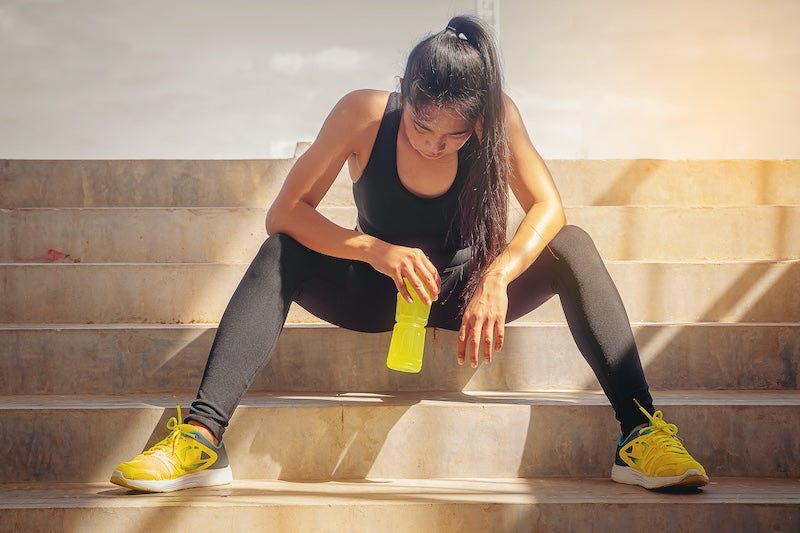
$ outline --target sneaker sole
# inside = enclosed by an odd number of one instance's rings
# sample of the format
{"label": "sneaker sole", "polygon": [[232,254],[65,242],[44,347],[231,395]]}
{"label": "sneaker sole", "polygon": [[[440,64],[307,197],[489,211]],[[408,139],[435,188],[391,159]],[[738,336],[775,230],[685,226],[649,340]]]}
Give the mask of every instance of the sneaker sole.
{"label": "sneaker sole", "polygon": [[195,487],[203,487],[223,485],[230,483],[233,479],[231,467],[227,466],[219,469],[211,469],[185,475],[175,479],[167,480],[136,480],[126,478],[119,470],[115,470],[112,474],[110,481],[117,485],[134,490],[150,492],[167,492]]}
{"label": "sneaker sole", "polygon": [[670,477],[650,477],[632,468],[614,464],[612,467],[611,477],[614,482],[641,486],[645,488],[650,489],[681,486],[682,487],[699,487],[704,486],[709,482],[709,478],[696,469],[689,469],[682,475]]}

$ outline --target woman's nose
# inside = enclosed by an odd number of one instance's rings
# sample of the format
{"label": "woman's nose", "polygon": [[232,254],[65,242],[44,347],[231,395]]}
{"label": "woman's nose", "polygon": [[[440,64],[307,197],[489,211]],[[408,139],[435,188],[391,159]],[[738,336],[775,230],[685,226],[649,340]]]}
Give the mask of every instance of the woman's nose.
{"label": "woman's nose", "polygon": [[434,140],[435,141],[429,141],[428,146],[428,148],[431,152],[436,153],[440,152],[444,150],[446,145],[445,144],[443,140],[442,141],[438,141]]}

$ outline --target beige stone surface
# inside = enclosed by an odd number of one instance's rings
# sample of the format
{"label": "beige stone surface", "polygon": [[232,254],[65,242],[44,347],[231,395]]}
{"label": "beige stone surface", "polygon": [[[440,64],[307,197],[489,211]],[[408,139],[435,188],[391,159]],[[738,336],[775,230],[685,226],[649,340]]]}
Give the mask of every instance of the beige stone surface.
{"label": "beige stone surface", "polygon": [[[183,206],[268,207],[272,202],[294,160],[0,160],[0,186],[4,193],[0,199],[0,207]],[[567,206],[592,205],[800,205],[800,160],[706,160],[613,159],[609,160],[545,160]],[[349,176],[345,166],[323,205],[352,205]]]}
{"label": "beige stone surface", "polygon": [[[93,262],[204,262],[249,263],[267,236],[265,225],[265,208],[23,208],[0,210],[0,262],[34,260],[45,256],[48,249],[57,249],[69,255],[68,261]],[[583,207],[566,209],[568,222],[584,228],[593,238],[602,256],[608,260],[675,260],[800,259],[800,206],[674,207],[643,207]],[[323,207],[322,214],[342,227],[354,229],[357,215],[354,207]],[[511,210],[507,237],[512,238],[523,216],[522,210]]]}
{"label": "beige stone surface", "polygon": [[[4,289],[4,298],[0,300],[0,323],[199,323],[218,322],[247,265],[207,264],[21,264],[0,264],[0,284]],[[618,288],[631,320],[635,322],[797,322],[800,312],[800,260],[785,261],[687,262],[607,262],[608,269]],[[563,313],[557,298],[552,298],[538,309],[523,316],[527,321],[564,322]],[[293,306],[288,322],[318,321]]]}
{"label": "beige stone surface", "polygon": [[[157,206],[215,206],[238,207],[243,206],[265,208],[271,204],[294,163],[295,159],[242,159],[238,160],[0,160],[0,185],[5,193],[0,199],[0,207],[93,207],[116,206],[146,207]],[[345,167],[324,201],[330,205],[352,204],[351,182]]]}
{"label": "beige stone surface", "polygon": [[787,206],[707,207],[615,207],[567,208],[567,222],[588,230],[605,260],[661,260],[670,261],[758,259],[791,259],[800,257],[800,209]]}
{"label": "beige stone surface", "polygon": [[[425,356],[420,374],[407,374],[386,369],[385,362],[390,333],[368,334],[320,324],[290,324],[282,333],[270,362],[256,377],[250,391],[337,391],[360,390],[382,391],[469,390],[530,391],[549,389],[600,390],[595,376],[578,351],[567,325],[517,322],[507,326],[504,350],[495,352],[492,363],[475,369],[455,364],[457,333],[430,327],[427,332]],[[129,394],[159,392],[196,392],[215,332],[213,325],[176,325],[168,326],[124,324],[109,326],[56,325],[0,327],[0,394]],[[633,327],[649,386],[660,389],[797,389],[800,382],[800,324],[704,324],[640,324]]]}
{"label": "beige stone surface", "polygon": [[797,205],[800,198],[800,160],[707,160],[615,159],[611,160],[548,160],[546,163],[567,205],[680,205],[684,206],[721,205]]}
{"label": "beige stone surface", "polygon": [[[343,394],[318,393],[248,394],[236,412],[224,437],[236,478],[321,480],[330,479],[461,477],[608,477],[619,428],[604,394],[597,392],[478,392],[377,393],[356,391]],[[6,450],[5,461],[0,464],[0,479],[11,481],[105,481],[116,463],[128,459],[166,435],[165,422],[176,413],[171,396],[68,396],[6,396],[0,400],[0,425],[16,430],[0,434],[0,449]],[[800,391],[653,391],[654,401],[668,422],[675,423],[688,449],[705,465],[712,476],[800,477],[800,442],[793,436],[800,422]],[[194,395],[177,398],[185,407]],[[752,439],[753,435],[770,435],[768,439]]]}
{"label": "beige stone surface", "polygon": [[603,530],[625,530],[632,522],[652,524],[661,523],[679,531],[790,530],[800,527],[800,486],[797,480],[718,477],[701,490],[678,493],[655,492],[602,479],[380,479],[310,483],[240,480],[223,487],[190,489],[166,494],[144,494],[125,490],[109,483],[0,484],[0,531],[45,530],[57,523],[70,531],[112,530],[126,532],[200,530],[231,531],[235,530],[393,532],[435,531],[440,532],[507,532]]}
{"label": "beige stone surface", "polygon": [[[626,530],[633,522],[683,531],[800,529],[800,441],[794,437],[800,424],[800,293],[800,161],[547,160],[564,200],[569,222],[586,228],[594,238],[625,301],[656,404],[711,475],[712,485],[691,494],[656,493],[608,481],[618,424],[591,371],[576,349],[556,297],[507,328],[506,347],[490,365],[458,367],[454,362],[455,332],[429,329],[423,372],[409,376],[384,367],[389,334],[362,334],[329,326],[295,304],[271,362],[259,373],[224,437],[237,481],[232,486],[160,495],[138,495],[107,483],[112,468],[163,437],[177,397],[187,409],[197,387],[220,314],[264,236],[264,216],[295,160],[26,161],[0,160],[0,423],[0,531],[63,529],[73,531],[247,530],[362,531],[491,531]],[[320,207],[324,214],[347,228],[355,221],[350,179],[344,168]],[[62,263],[40,263],[50,247],[70,254]],[[522,215],[512,210],[510,234]],[[93,482],[51,485],[36,482]]]}

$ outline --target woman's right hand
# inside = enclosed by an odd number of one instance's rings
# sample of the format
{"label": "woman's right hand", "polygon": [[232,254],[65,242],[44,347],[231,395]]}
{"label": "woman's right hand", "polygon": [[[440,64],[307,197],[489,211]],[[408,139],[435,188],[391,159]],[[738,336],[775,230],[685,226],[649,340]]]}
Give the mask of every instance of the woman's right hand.
{"label": "woman's right hand", "polygon": [[441,279],[436,268],[422,250],[418,249],[385,243],[374,254],[370,261],[371,267],[393,279],[398,291],[410,304],[413,300],[403,281],[405,277],[426,305],[430,306],[438,297],[441,287]]}

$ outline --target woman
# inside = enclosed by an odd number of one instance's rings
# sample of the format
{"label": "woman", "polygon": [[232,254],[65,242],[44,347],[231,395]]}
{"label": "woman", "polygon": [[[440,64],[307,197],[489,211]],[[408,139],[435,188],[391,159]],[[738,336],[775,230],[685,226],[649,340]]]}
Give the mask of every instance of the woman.
{"label": "woman", "polygon": [[[110,481],[137,490],[162,491],[227,483],[232,477],[221,437],[236,407],[258,371],[268,362],[293,300],[327,322],[358,331],[377,332],[392,330],[397,291],[410,301],[403,277],[431,307],[429,325],[458,331],[457,362],[477,368],[481,352],[487,365],[504,343],[504,324],[522,316],[558,293],[576,343],[594,371],[615,412],[622,430],[612,471],[613,480],[653,488],[673,485],[700,486],[709,481],[702,466],[688,454],[675,435],[677,428],[664,422],[660,410],[655,412],[623,303],[590,237],[578,227],[567,226],[561,201],[547,168],[530,141],[516,106],[503,92],[498,53],[487,25],[472,15],[452,18],[446,28],[418,43],[410,54],[399,93],[361,89],[347,94],[334,106],[312,146],[296,162],[266,217],[267,238],[232,297],[218,327],[197,396],[185,420],[170,418],[171,435],[149,450],[116,468]],[[335,225],[315,210],[346,161],[349,165],[359,222],[354,231]],[[511,241],[505,243],[509,187],[527,213]]]}

